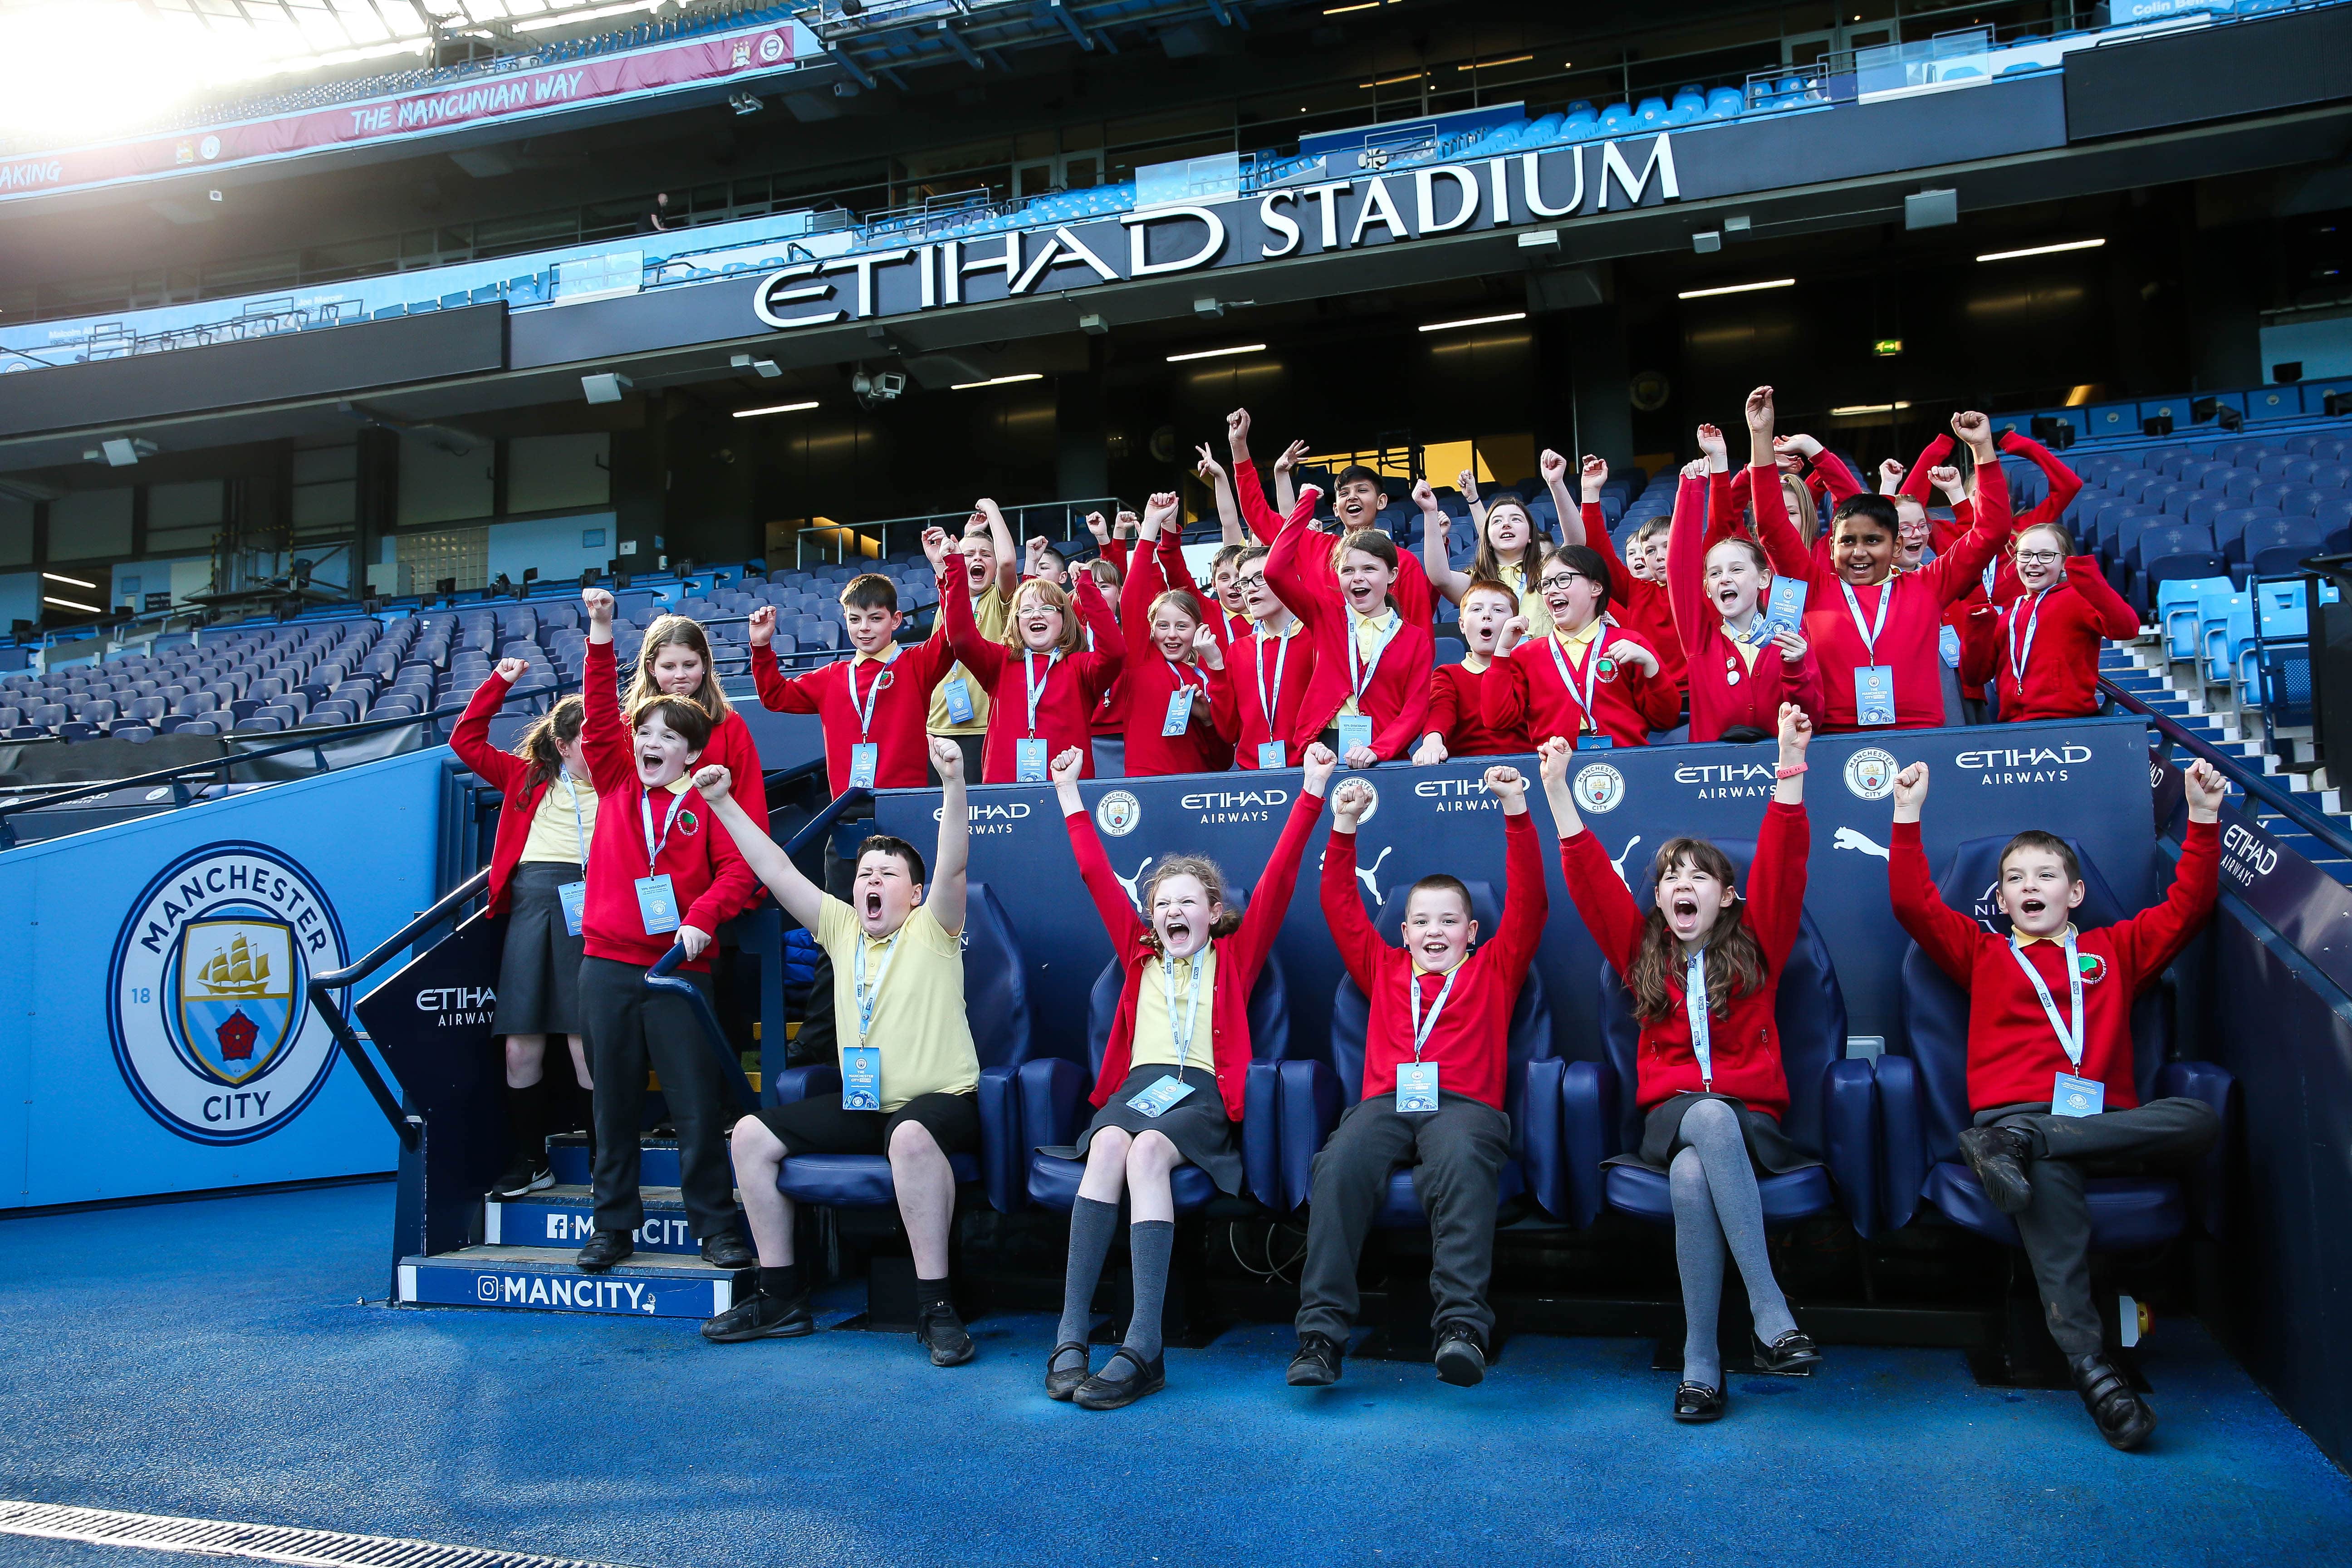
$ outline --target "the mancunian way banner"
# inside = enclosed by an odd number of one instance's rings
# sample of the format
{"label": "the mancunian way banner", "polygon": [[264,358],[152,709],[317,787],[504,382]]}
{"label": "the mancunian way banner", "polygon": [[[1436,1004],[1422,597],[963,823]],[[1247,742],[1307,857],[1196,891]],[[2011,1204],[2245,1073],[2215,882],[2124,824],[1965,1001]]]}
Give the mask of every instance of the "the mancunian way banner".
{"label": "the mancunian way banner", "polygon": [[0,154],[0,202],[204,169],[228,169],[277,158],[446,134],[496,121],[526,121],[619,98],[791,69],[822,55],[822,47],[803,23],[791,21],[544,67],[480,76],[439,88],[363,100],[321,109],[86,147],[17,155]]}

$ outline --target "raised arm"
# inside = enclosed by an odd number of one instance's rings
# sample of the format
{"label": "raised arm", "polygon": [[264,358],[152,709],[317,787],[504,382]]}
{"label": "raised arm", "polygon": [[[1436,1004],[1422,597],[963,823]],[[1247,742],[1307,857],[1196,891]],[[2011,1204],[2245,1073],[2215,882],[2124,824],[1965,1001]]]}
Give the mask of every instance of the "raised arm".
{"label": "raised arm", "polygon": [[2171,886],[2164,900],[2108,929],[2116,952],[2145,988],[2173,961],[2210,916],[2218,896],[2219,812],[2227,796],[2227,780],[2214,764],[2200,759],[2184,775],[2188,824]]}
{"label": "raised arm", "polygon": [[951,737],[935,736],[929,740],[932,766],[943,781],[937,841],[924,905],[942,930],[951,936],[960,935],[964,925],[968,895],[969,826],[961,749]]}
{"label": "raised arm", "polygon": [[1334,795],[1332,828],[1323,858],[1318,899],[1335,944],[1352,980],[1369,996],[1375,987],[1380,964],[1390,951],[1365,914],[1358,890],[1356,829],[1361,815],[1371,807],[1374,799],[1370,786],[1360,780],[1349,780]]}
{"label": "raised arm", "polygon": [[610,593],[597,587],[582,591],[589,619],[589,637],[583,658],[583,719],[581,745],[590,764],[593,784],[600,795],[626,787],[636,778],[630,737],[619,708],[613,629],[614,601]]}
{"label": "raised arm", "polygon": [[1777,467],[1751,465],[1748,468],[1750,499],[1756,517],[1758,536],[1776,574],[1811,582],[1818,561],[1789,517]]}
{"label": "raised arm", "polygon": [[1984,931],[1973,919],[1946,906],[1935,886],[1921,838],[1920,820],[1930,781],[1927,763],[1915,761],[1896,774],[1889,861],[1890,896],[1896,920],[1917,944],[1951,978],[1964,988],[1969,986],[1975,953]]}
{"label": "raised arm", "polygon": [[2042,444],[2012,430],[2000,436],[1997,444],[2000,450],[2023,457],[2042,469],[2048,481],[2048,494],[2029,513],[2036,521],[2052,521],[2062,516],[2084,486],[2083,478]]}
{"label": "raised arm", "polygon": [[[1098,630],[1094,651],[1079,656],[1083,684],[1091,702],[1098,700],[1117,678],[1127,661],[1127,644],[1122,637],[1102,635]],[[1075,599],[1082,623],[1099,628],[1108,628],[1114,624],[1110,610],[1088,572],[1074,574]]]}
{"label": "raised arm", "polygon": [[1438,505],[1425,479],[1416,483],[1412,494],[1415,504],[1420,508],[1423,524],[1423,552],[1425,570],[1430,584],[1450,603],[1459,605],[1470,581],[1468,575],[1453,568],[1450,563],[1450,518]]}
{"label": "raised arm", "polygon": [[1948,604],[1965,595],[1980,583],[1984,568],[1991,563],[2011,533],[2012,520],[2006,482],[1989,438],[1981,434],[1990,426],[1982,413],[1956,415],[1955,426],[1975,433],[1971,444],[1978,455],[1977,490],[1974,499],[1975,521],[1970,532],[1921,571],[1934,584],[1940,603]]}
{"label": "raised arm", "polygon": [[977,503],[977,509],[985,518],[993,552],[998,590],[1009,597],[1018,586],[1020,553],[1015,551],[1012,533],[998,504],[990,499],[982,498]]}
{"label": "raised arm", "polygon": [[754,823],[732,795],[732,779],[726,767],[712,765],[698,769],[692,781],[718,821],[726,827],[737,854],[751,874],[800,925],[812,931],[816,931],[824,892],[810,881],[778,845]]}
{"label": "raised arm", "polygon": [[[1577,496],[1571,495],[1568,483],[1569,459],[1555,450],[1547,447],[1538,459],[1539,473],[1553,501],[1559,544],[1564,545],[1586,542],[1585,526]],[[1588,462],[1598,462],[1599,458],[1587,458]]]}
{"label": "raised arm", "polygon": [[1714,618],[1707,604],[1704,582],[1706,513],[1707,492],[1706,470],[1703,462],[1696,460],[1685,468],[1679,479],[1669,535],[1667,582],[1670,607],[1686,658],[1696,658]]}
{"label": "raised arm", "polygon": [[473,772],[509,796],[529,786],[531,763],[488,743],[488,730],[491,719],[499,712],[511,688],[528,668],[520,658],[501,659],[472,696],[450,735],[450,750]]}
{"label": "raised arm", "polygon": [[1304,773],[1301,789],[1256,885],[1231,949],[1246,975],[1254,979],[1276,938],[1292,899],[1306,845],[1320,816],[1328,785],[1337,762],[1334,752],[1318,742],[1309,745],[1302,757]]}
{"label": "raised arm", "polygon": [[1053,759],[1049,771],[1078,870],[1104,928],[1123,963],[1144,945],[1145,928],[1124,886],[1118,880],[1106,855],[1077,785],[1084,757],[1078,747],[1067,748]]}
{"label": "raised arm", "polygon": [[1640,943],[1643,920],[1631,894],[1598,838],[1585,828],[1576,809],[1569,778],[1574,757],[1572,742],[1554,737],[1538,747],[1540,774],[1559,834],[1564,879],[1580,915],[1605,958],[1622,977],[1629,973]]}
{"label": "raised arm", "polygon": [[1211,486],[1220,523],[1220,542],[1224,544],[1245,543],[1247,540],[1236,497],[1226,468],[1215,460],[1209,444],[1202,443],[1196,448],[1199,459],[1195,470],[1196,477]]}
{"label": "raised arm", "polygon": [[814,679],[815,671],[794,678],[783,675],[772,645],[776,617],[774,605],[761,605],[751,612],[748,624],[751,671],[761,704],[769,710],[814,714],[820,708],[807,683]]}
{"label": "raised arm", "polygon": [[1815,442],[1812,455],[1814,474],[1822,480],[1828,496],[1831,508],[1851,497],[1864,493],[1865,488],[1840,457]]}
{"label": "raised arm", "polygon": [[1932,504],[1933,485],[1930,474],[1932,468],[1945,465],[1955,447],[1950,435],[1938,433],[1922,450],[1906,473],[1897,493],[1910,496],[1924,507]]}
{"label": "raised arm", "polygon": [[1549,900],[1541,851],[1527,802],[1528,779],[1515,767],[1501,763],[1487,769],[1481,781],[1487,792],[1500,802],[1504,816],[1507,876],[1503,910],[1494,940],[1509,973],[1519,973],[1531,960],[1540,942],[1549,913]]}
{"label": "raised arm", "polygon": [[980,679],[984,689],[992,689],[1002,671],[1007,651],[1004,647],[982,636],[974,616],[968,590],[968,574],[959,566],[945,569],[938,583],[942,616],[955,658]]}
{"label": "raised arm", "polygon": [[1297,495],[1295,471],[1297,463],[1306,454],[1307,443],[1302,440],[1293,440],[1276,459],[1274,473],[1276,501],[1278,509],[1286,515],[1295,506]]}
{"label": "raised arm", "polygon": [[2065,567],[2068,584],[2082,596],[2099,635],[2108,639],[2130,639],[2139,635],[2139,613],[2117,594],[2100,571],[2095,557],[2086,554],[2069,558]]}

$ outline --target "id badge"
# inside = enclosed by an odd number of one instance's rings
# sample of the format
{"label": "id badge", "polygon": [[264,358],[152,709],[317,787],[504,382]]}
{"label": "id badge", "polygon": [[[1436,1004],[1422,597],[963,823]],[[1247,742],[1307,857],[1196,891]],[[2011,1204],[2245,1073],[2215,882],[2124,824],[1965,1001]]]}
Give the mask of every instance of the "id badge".
{"label": "id badge", "polygon": [[1188,685],[1180,687],[1171,693],[1163,721],[1162,737],[1175,737],[1184,734],[1189,725],[1193,701],[1199,689]]}
{"label": "id badge", "polygon": [[2062,1117],[2088,1117],[2101,1114],[2104,1109],[2105,1085],[2103,1081],[2084,1078],[2061,1071],[2055,1074],[2051,1114]]}
{"label": "id badge", "polygon": [[1855,667],[1853,673],[1856,706],[1856,724],[1862,727],[1893,725],[1896,721],[1892,667],[1885,666]]}
{"label": "id badge", "polygon": [[585,880],[559,886],[557,889],[568,934],[572,937],[581,937],[583,931]]}
{"label": "id badge", "polygon": [[945,707],[950,721],[956,724],[967,724],[973,721],[974,712],[966,679],[960,676],[951,678],[944,683],[943,692]]}
{"label": "id badge", "polygon": [[670,875],[661,874],[635,880],[635,888],[644,931],[648,934],[662,934],[677,930],[681,924]]}
{"label": "id badge", "polygon": [[1271,740],[1258,743],[1256,754],[1258,768],[1262,770],[1279,769],[1287,766],[1286,744],[1278,740]]}
{"label": "id badge", "polygon": [[1372,740],[1372,727],[1370,716],[1359,714],[1340,716],[1337,721],[1337,748],[1343,761],[1352,750],[1360,747],[1370,749]]}
{"label": "id badge", "polygon": [[1041,738],[1016,740],[1016,783],[1039,784],[1048,780],[1046,742]]}
{"label": "id badge", "polygon": [[1961,645],[1957,628],[1948,624],[1938,627],[1938,648],[1943,661],[1948,668],[1958,669],[1961,656]]}
{"label": "id badge", "polygon": [[863,742],[852,744],[850,768],[847,783],[849,787],[872,789],[875,785],[878,768],[878,743]]}
{"label": "id badge", "polygon": [[1577,736],[1573,749],[1577,751],[1590,751],[1614,748],[1613,738],[1605,733],[1595,731],[1587,731]]}
{"label": "id badge", "polygon": [[879,1089],[880,1057],[879,1047],[869,1046],[845,1046],[842,1049],[842,1106],[845,1110],[879,1111],[881,1108]]}
{"label": "id badge", "polygon": [[1173,1075],[1164,1075],[1145,1089],[1128,1100],[1129,1106],[1148,1117],[1157,1118],[1193,1092],[1194,1086],[1185,1084]]}
{"label": "id badge", "polygon": [[1399,1063],[1397,1069],[1394,1110],[1400,1113],[1433,1112],[1439,1109],[1438,1064],[1434,1062]]}

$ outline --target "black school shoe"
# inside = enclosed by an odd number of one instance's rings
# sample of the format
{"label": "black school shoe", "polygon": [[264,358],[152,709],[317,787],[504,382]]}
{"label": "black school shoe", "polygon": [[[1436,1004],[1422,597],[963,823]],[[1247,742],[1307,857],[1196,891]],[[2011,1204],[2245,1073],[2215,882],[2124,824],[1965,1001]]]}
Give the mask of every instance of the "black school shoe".
{"label": "black school shoe", "polygon": [[[1124,1345],[1114,1351],[1103,1374],[1093,1375],[1075,1392],[1074,1402],[1082,1408],[1099,1411],[1121,1408],[1165,1387],[1164,1352],[1147,1363]],[[1111,1364],[1124,1358],[1133,1369],[1126,1378],[1114,1379],[1108,1376]]]}
{"label": "black school shoe", "polygon": [[945,1302],[931,1302],[919,1308],[915,1336],[927,1349],[933,1366],[947,1367],[967,1363],[975,1354],[975,1346],[952,1306]]}
{"label": "black school shoe", "polygon": [[2131,1451],[2146,1442],[2157,1421],[2152,1408],[2134,1392],[2121,1373],[2102,1352],[2068,1359],[2075,1386],[2103,1437],[2117,1450]]}
{"label": "black school shoe", "polygon": [[1751,1331],[1751,1347],[1755,1369],[1759,1372],[1780,1375],[1805,1375],[1819,1367],[1822,1359],[1817,1345],[1801,1331],[1791,1330],[1768,1346]]}
{"label": "black school shoe", "polygon": [[[1045,1384],[1049,1398],[1066,1402],[1070,1401],[1077,1390],[1091,1378],[1088,1347],[1084,1342],[1066,1342],[1056,1345],[1050,1353]],[[1055,1370],[1055,1365],[1066,1352],[1076,1351],[1080,1355],[1079,1364],[1073,1368]]]}
{"label": "black school shoe", "polygon": [[1339,1380],[1343,1356],[1342,1346],[1329,1336],[1315,1331],[1301,1333],[1299,1347],[1288,1367],[1286,1378],[1288,1385],[1297,1387],[1330,1385]]}
{"label": "black school shoe", "polygon": [[815,1331],[811,1290],[803,1289],[786,1300],[756,1290],[741,1301],[701,1325],[700,1331],[707,1340],[720,1343],[741,1342],[766,1337],[802,1337]]}
{"label": "black school shoe", "polygon": [[753,1251],[736,1231],[730,1229],[701,1240],[700,1253],[703,1262],[716,1268],[730,1271],[738,1271],[753,1268],[757,1260]]}
{"label": "black school shoe", "polygon": [[634,1252],[634,1239],[631,1232],[598,1229],[576,1256],[575,1264],[582,1271],[602,1273],[630,1258]]}
{"label": "black school shoe", "polygon": [[1673,1417],[1677,1423],[1700,1424],[1716,1421],[1723,1415],[1726,1403],[1723,1394],[1718,1390],[1698,1383],[1686,1381],[1679,1384],[1675,1391],[1673,1406]]}
{"label": "black school shoe", "polygon": [[1475,1325],[1454,1319],[1443,1324],[1439,1330],[1433,1358],[1439,1376],[1446,1384],[1457,1386],[1473,1386],[1482,1382],[1486,1364],[1483,1342]]}
{"label": "black school shoe", "polygon": [[528,1152],[517,1153],[490,1189],[490,1196],[503,1200],[513,1199],[551,1187],[555,1184],[551,1165],[543,1153],[535,1157]]}
{"label": "black school shoe", "polygon": [[2024,1136],[2011,1129],[1996,1125],[1966,1129],[1958,1136],[1959,1150],[1971,1171],[1978,1176],[1997,1211],[2011,1216],[2023,1212],[2031,1204],[2031,1187],[2023,1167],[2032,1155],[2032,1149]]}

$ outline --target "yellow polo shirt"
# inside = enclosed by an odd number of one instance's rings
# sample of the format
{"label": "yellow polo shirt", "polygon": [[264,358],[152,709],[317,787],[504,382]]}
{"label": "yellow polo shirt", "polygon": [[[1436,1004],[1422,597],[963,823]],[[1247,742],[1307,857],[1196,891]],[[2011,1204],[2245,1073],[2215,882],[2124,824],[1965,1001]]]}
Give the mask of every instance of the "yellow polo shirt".
{"label": "yellow polo shirt", "polygon": [[1144,972],[1138,987],[1134,1035],[1130,1053],[1130,1066],[1163,1066],[1174,1072],[1180,1061],[1174,1026],[1186,1008],[1191,994],[1192,970],[1200,968],[1199,999],[1192,1021],[1192,1050],[1184,1065],[1214,1073],[1213,1017],[1217,958],[1213,943],[1192,958],[1176,961],[1172,968],[1176,1014],[1171,1014],[1162,963],[1155,958]]}
{"label": "yellow polo shirt", "polygon": [[547,788],[536,808],[520,858],[521,863],[556,863],[577,866],[585,864],[585,847],[593,839],[599,799],[593,785],[574,780],[563,773]]}
{"label": "yellow polo shirt", "polygon": [[918,907],[892,937],[870,941],[850,905],[827,894],[823,898],[816,939],[832,961],[837,1040],[845,1047],[860,1044],[856,972],[857,949],[864,947],[867,984],[875,990],[872,1026],[862,1043],[880,1048],[880,1102],[884,1113],[896,1111],[915,1097],[932,1092],[970,1093],[977,1088],[979,1067],[965,1010],[962,954],[960,938],[946,931],[926,906]]}

